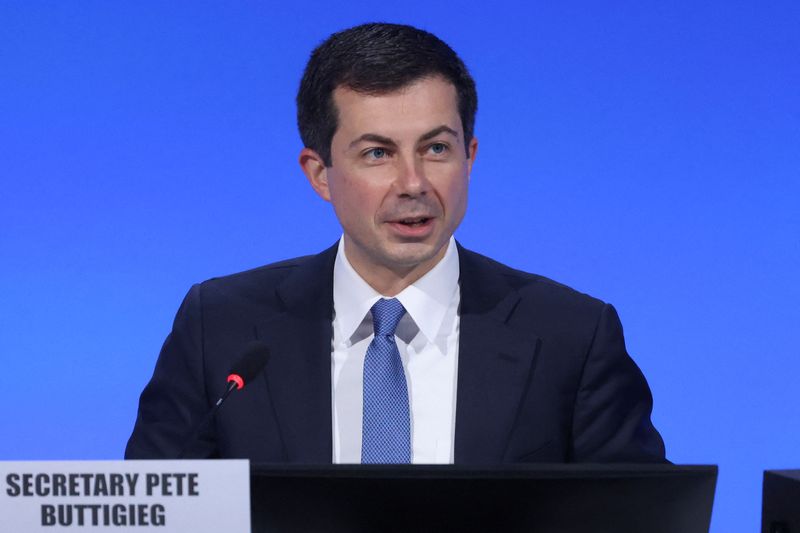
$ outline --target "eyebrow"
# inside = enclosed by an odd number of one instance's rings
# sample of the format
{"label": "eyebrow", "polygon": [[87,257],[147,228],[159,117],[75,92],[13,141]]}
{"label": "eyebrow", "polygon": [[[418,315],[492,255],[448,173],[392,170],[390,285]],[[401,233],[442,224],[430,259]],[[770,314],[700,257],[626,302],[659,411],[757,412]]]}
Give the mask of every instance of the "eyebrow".
{"label": "eyebrow", "polygon": [[349,149],[362,142],[366,141],[371,142],[375,142],[381,144],[392,146],[396,146],[396,143],[391,139],[387,137],[376,134],[370,133],[366,133],[353,140],[350,144],[348,148]]}
{"label": "eyebrow", "polygon": [[435,137],[442,133],[449,133],[454,137],[458,138],[458,133],[453,129],[445,125],[442,125],[428,132],[420,137],[420,141],[425,141]]}
{"label": "eyebrow", "polygon": [[[396,146],[396,142],[390,138],[378,134],[370,133],[365,133],[352,141],[347,149],[350,149],[362,142],[373,142],[393,147]],[[443,133],[447,133],[457,138],[458,134],[455,130],[445,125],[441,125],[422,135],[419,139],[421,141],[425,141],[433,138]]]}

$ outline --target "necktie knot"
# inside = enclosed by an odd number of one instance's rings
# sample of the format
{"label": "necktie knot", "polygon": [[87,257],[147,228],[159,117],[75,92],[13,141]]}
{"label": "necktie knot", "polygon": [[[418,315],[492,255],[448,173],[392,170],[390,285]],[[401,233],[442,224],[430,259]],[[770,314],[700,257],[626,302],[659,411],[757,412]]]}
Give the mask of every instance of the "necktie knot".
{"label": "necktie knot", "polygon": [[399,322],[406,311],[402,304],[396,298],[388,299],[382,298],[375,303],[371,309],[374,331],[376,336],[393,336]]}

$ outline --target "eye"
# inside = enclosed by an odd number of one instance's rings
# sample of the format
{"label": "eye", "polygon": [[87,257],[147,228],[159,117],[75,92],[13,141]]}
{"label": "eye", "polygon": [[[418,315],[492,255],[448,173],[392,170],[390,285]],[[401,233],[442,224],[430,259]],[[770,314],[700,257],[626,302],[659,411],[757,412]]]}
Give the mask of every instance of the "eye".
{"label": "eye", "polygon": [[369,159],[373,160],[382,159],[388,156],[388,151],[383,148],[378,147],[376,148],[371,148],[365,152],[365,156]]}
{"label": "eye", "polygon": [[447,151],[448,147],[446,144],[442,143],[435,143],[431,145],[430,144],[429,149],[433,154],[438,155],[444,154]]}

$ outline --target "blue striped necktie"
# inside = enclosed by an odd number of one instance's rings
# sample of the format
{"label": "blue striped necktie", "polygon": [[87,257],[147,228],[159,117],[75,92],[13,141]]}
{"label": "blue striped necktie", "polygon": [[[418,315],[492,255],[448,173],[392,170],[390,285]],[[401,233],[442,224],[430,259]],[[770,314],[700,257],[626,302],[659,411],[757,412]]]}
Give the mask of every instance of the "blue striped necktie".
{"label": "blue striped necktie", "polygon": [[380,299],[371,309],[375,335],[367,350],[364,364],[363,383],[363,417],[361,462],[365,464],[394,464],[411,462],[410,420],[408,394],[404,370],[394,336],[396,327],[406,310],[397,299]]}

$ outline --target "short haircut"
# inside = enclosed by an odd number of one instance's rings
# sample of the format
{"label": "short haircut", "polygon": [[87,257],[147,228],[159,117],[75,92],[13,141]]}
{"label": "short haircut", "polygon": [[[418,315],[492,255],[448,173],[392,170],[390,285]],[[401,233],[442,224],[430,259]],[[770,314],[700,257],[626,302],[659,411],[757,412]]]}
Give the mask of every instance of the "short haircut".
{"label": "short haircut", "polygon": [[301,138],[305,146],[317,152],[328,167],[332,166],[331,143],[338,126],[338,114],[333,101],[333,91],[341,85],[359,93],[378,95],[396,91],[420,79],[438,75],[452,83],[456,90],[458,110],[462,124],[466,150],[473,136],[477,101],[475,84],[464,63],[448,45],[431,33],[406,25],[383,23],[370,23],[353,27],[333,34],[313,51],[306,67],[297,96],[297,120]]}

